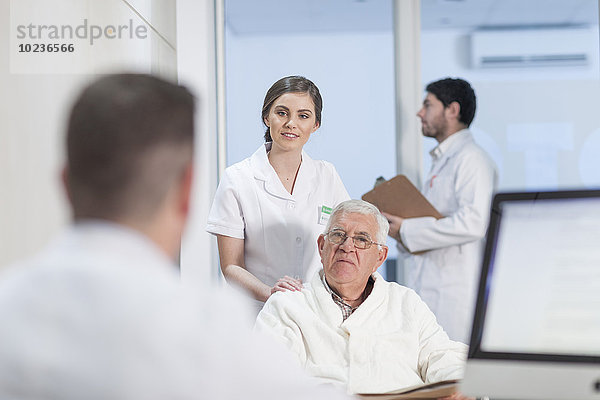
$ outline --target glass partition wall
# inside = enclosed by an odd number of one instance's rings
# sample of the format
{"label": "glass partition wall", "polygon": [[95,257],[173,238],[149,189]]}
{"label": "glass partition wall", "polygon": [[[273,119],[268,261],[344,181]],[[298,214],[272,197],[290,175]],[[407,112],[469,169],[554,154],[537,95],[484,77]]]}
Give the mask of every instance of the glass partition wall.
{"label": "glass partition wall", "polygon": [[280,78],[291,75],[301,75],[310,79],[319,87],[323,100],[322,124],[304,148],[311,158],[329,161],[335,166],[352,198],[358,198],[373,187],[376,177],[392,178],[395,173],[394,54],[392,11],[392,0],[362,1],[335,0],[323,1],[273,0],[224,0],[225,26],[226,166],[230,165],[252,155],[263,141],[264,129],[261,119],[262,103],[267,89]]}
{"label": "glass partition wall", "polygon": [[[225,132],[221,166],[228,166],[251,155],[262,142],[264,129],[260,116],[264,94],[270,85],[283,76],[295,74],[303,75],[314,81],[321,90],[324,102],[322,126],[311,138],[305,149],[313,158],[328,160],[335,165],[352,198],[359,198],[370,189],[378,175],[389,179],[398,173],[406,173],[419,187],[430,166],[429,150],[437,144],[434,140],[420,137],[420,126],[413,110],[418,110],[426,83],[446,76],[461,77],[471,82],[477,94],[478,106],[472,129],[476,141],[489,152],[499,168],[499,190],[526,190],[600,186],[600,125],[597,115],[600,104],[600,76],[598,28],[598,0],[561,0],[541,2],[534,0],[403,0],[368,1],[332,0],[327,2],[287,0],[261,0],[255,1],[225,0],[216,3],[222,5],[224,29],[221,129]],[[403,273],[400,267],[388,269],[386,277],[403,282]],[[395,242],[390,239],[390,263],[396,263]],[[411,78],[418,80],[417,88],[407,87]],[[411,46],[418,46],[411,57]],[[403,76],[411,65],[414,70]]]}
{"label": "glass partition wall", "polygon": [[[600,108],[600,81],[598,19],[598,0],[537,1],[533,0],[474,0],[452,1],[423,0],[421,12],[421,73],[423,85],[445,76],[461,77],[471,82],[476,92],[478,103],[472,130],[476,140],[488,151],[499,167],[499,190],[525,190],[594,187],[600,186],[600,120],[597,115]],[[427,152],[437,144],[431,139],[425,139],[423,147],[423,170],[428,171],[430,158]]]}

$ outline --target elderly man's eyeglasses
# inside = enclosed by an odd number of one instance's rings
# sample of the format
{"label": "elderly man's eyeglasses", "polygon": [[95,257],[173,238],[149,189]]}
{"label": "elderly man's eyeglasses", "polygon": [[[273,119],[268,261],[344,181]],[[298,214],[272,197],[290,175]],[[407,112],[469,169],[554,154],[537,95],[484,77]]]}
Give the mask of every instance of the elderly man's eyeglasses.
{"label": "elderly man's eyeglasses", "polygon": [[386,246],[383,244],[377,243],[371,240],[369,236],[359,234],[355,236],[350,237],[344,231],[340,230],[333,230],[326,233],[325,235],[331,243],[337,245],[341,245],[347,240],[345,239],[351,238],[355,247],[358,249],[368,249],[374,244],[382,246]]}

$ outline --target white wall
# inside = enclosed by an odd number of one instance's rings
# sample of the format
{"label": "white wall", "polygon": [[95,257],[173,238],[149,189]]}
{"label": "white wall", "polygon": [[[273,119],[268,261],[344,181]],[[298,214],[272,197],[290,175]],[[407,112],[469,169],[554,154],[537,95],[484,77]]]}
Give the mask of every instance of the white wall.
{"label": "white wall", "polygon": [[[85,17],[92,23],[122,23],[131,19],[138,25],[148,21],[156,31],[148,29],[148,40],[116,40],[90,48],[78,47],[82,51],[87,51],[76,73],[63,73],[59,70],[50,70],[52,66],[31,55],[30,72],[36,68],[39,73],[24,73],[26,68],[10,72],[10,56],[15,50],[13,43],[15,32],[10,30],[11,12],[9,0],[0,0],[0,25],[5,28],[0,33],[0,144],[0,267],[37,251],[68,223],[69,211],[59,180],[59,173],[64,163],[63,136],[68,109],[81,86],[99,73],[125,68],[157,73],[170,78],[175,78],[176,54],[172,42],[175,27],[174,12],[165,12],[174,6],[174,1],[140,0],[135,2],[138,13],[134,12],[124,1],[115,0],[78,2],[76,7],[65,6],[60,0],[49,2],[37,2],[35,7],[31,7],[31,22],[48,25],[62,21],[82,21]],[[12,9],[21,12],[29,0],[13,0],[22,10]],[[159,7],[161,12],[152,12],[153,6]]]}
{"label": "white wall", "polygon": [[[458,76],[469,80],[475,89],[478,100],[478,109],[472,126],[476,140],[492,155],[500,169],[499,190],[550,189],[577,187],[600,187],[600,162],[597,156],[600,152],[600,122],[597,115],[600,105],[600,69],[598,61],[598,26],[586,30],[591,57],[589,66],[575,67],[548,67],[526,68],[474,69],[470,66],[469,30],[422,31],[422,70],[423,84],[447,76]],[[428,170],[430,157],[425,153],[435,145],[435,141],[428,139],[424,145],[424,171]],[[539,42],[545,41],[544,33],[539,32]]]}
{"label": "white wall", "polygon": [[198,97],[196,122],[195,174],[192,211],[181,249],[181,272],[185,283],[198,286],[203,282],[214,280],[218,273],[217,255],[213,237],[204,231],[210,205],[216,188],[217,180],[216,129],[216,85],[215,54],[215,21],[214,2],[207,0],[177,0],[177,25],[178,73],[180,82],[190,88]]}

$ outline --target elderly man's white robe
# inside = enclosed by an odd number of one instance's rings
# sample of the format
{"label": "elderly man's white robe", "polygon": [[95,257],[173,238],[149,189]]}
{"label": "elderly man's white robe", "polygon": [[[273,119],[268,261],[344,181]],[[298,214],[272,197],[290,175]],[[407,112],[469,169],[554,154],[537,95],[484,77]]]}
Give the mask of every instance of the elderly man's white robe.
{"label": "elderly man's white robe", "polygon": [[467,346],[450,340],[426,305],[414,291],[394,283],[386,282],[378,272],[373,274],[375,282],[371,293],[346,321],[342,321],[342,312],[322,283],[322,269],[302,291],[278,292],[271,296],[257,318],[256,329],[281,339],[297,357],[308,373],[329,382],[345,385],[349,393],[382,393],[406,387],[449,379],[459,379],[462,375]]}

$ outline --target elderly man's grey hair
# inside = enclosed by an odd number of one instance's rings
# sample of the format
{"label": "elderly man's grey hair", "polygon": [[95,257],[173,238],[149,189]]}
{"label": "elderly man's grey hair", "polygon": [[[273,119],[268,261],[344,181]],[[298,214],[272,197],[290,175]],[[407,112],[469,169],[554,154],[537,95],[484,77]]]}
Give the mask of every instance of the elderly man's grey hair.
{"label": "elderly man's grey hair", "polygon": [[365,201],[353,199],[345,201],[337,205],[333,210],[331,216],[328,221],[325,232],[330,232],[332,222],[338,214],[340,215],[345,215],[354,213],[374,216],[377,223],[378,229],[374,241],[385,245],[387,235],[389,230],[389,224],[387,220],[374,205]]}

